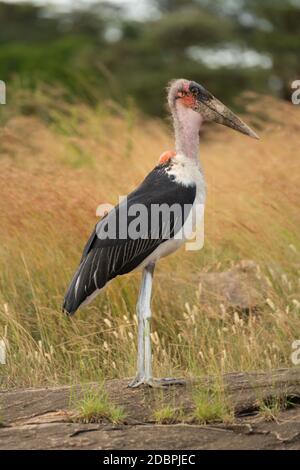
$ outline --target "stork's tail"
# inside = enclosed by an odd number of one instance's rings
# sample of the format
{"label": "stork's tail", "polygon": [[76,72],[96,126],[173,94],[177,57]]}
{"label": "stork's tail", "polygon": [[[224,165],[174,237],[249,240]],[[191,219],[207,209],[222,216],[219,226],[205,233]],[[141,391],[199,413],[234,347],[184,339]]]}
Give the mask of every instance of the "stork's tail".
{"label": "stork's tail", "polygon": [[75,273],[64,298],[63,310],[69,315],[73,315],[80,306],[88,304],[100,291],[105,285],[109,279],[107,256],[106,251],[95,249],[89,252],[82,260],[76,272]]}
{"label": "stork's tail", "polygon": [[82,262],[74,275],[72,280],[66,292],[62,309],[67,315],[72,316],[76,311],[79,307],[82,302],[78,297],[76,294],[77,294],[77,286],[80,279],[81,272],[82,268]]}

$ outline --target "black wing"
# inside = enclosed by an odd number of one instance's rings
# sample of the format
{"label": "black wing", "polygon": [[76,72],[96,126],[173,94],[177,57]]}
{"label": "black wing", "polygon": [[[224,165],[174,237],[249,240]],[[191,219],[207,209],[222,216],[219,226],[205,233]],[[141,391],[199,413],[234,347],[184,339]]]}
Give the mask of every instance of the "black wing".
{"label": "black wing", "polygon": [[[84,249],[80,264],[72,280],[65,296],[63,308],[70,315],[74,313],[82,303],[104,286],[109,281],[119,275],[127,273],[139,266],[158,246],[174,236],[181,228],[195,199],[196,189],[195,185],[189,186],[184,186],[174,182],[166,172],[169,163],[157,166],[145,179],[141,185],[97,224]],[[148,221],[140,231],[138,237],[133,237],[125,231],[135,219],[138,214],[132,215],[131,211],[136,203],[146,208]],[[172,207],[175,203],[180,209],[182,215],[176,219],[176,213],[169,211],[168,220],[164,220],[163,212],[154,225],[151,215],[151,207],[166,205],[165,207]],[[108,228],[114,227],[113,237]]]}

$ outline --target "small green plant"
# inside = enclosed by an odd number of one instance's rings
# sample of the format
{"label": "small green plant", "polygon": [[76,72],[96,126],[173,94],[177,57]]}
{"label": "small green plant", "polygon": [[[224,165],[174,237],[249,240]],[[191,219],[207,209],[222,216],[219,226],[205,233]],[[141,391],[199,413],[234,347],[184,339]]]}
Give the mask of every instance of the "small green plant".
{"label": "small green plant", "polygon": [[117,406],[110,402],[108,396],[103,387],[99,389],[92,389],[85,392],[82,398],[77,401],[73,406],[75,409],[75,414],[73,417],[74,421],[86,423],[93,423],[102,422],[103,420],[107,420],[114,424],[122,423],[126,416],[123,408]]}
{"label": "small green plant", "polygon": [[259,413],[262,418],[266,421],[275,421],[278,416],[280,412],[287,408],[289,404],[287,397],[283,396],[279,396],[281,397],[271,397],[269,400],[261,402],[259,406]]}
{"label": "small green plant", "polygon": [[215,387],[206,389],[200,388],[197,389],[194,395],[194,401],[195,409],[192,416],[192,419],[197,422],[203,424],[214,422],[224,422],[228,423],[233,421],[234,417],[234,412],[233,408],[229,403],[225,396],[223,388],[215,386]]}
{"label": "small green plant", "polygon": [[181,423],[184,419],[184,414],[182,409],[173,407],[170,405],[165,405],[160,408],[156,409],[153,414],[154,419],[156,423],[163,424],[172,424],[181,421]]}

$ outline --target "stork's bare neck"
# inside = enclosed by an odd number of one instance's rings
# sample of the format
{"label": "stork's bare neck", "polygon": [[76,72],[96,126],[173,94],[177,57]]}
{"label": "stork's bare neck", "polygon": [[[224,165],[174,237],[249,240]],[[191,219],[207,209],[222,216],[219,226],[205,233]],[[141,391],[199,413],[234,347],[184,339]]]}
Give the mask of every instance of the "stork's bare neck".
{"label": "stork's bare neck", "polygon": [[191,159],[196,160],[198,159],[199,147],[199,133],[203,120],[202,116],[186,106],[178,100],[173,105],[172,113],[174,122],[174,124],[176,151],[177,154],[182,154]]}

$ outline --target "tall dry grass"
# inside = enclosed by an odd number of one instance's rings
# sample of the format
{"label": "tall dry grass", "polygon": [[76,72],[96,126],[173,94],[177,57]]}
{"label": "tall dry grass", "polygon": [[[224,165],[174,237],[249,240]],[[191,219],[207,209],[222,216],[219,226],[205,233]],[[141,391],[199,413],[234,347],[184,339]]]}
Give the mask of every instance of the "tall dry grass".
{"label": "tall dry grass", "polygon": [[[138,291],[139,272],[116,279],[94,303],[79,312],[70,320],[61,313],[62,297],[78,261],[84,244],[96,221],[95,209],[102,202],[118,202],[118,196],[130,192],[155,164],[162,150],[173,149],[173,138],[167,123],[143,118],[130,106],[126,111],[109,102],[92,110],[83,105],[68,105],[40,95],[34,97],[37,108],[44,110],[35,117],[21,115],[16,108],[2,123],[0,141],[1,160],[0,187],[1,246],[0,251],[0,337],[4,337],[7,345],[7,364],[0,366],[2,388],[64,383],[134,375],[135,368],[136,342],[136,325],[135,304]],[[300,336],[299,264],[300,260],[299,109],[295,106],[268,98],[249,97],[249,121],[260,130],[261,142],[254,141],[220,126],[214,126],[206,131],[201,147],[201,157],[207,178],[208,194],[205,227],[205,248],[200,252],[187,252],[183,249],[160,263],[155,276],[153,303],[153,327],[154,369],[156,375],[181,375],[290,366],[291,343]],[[225,311],[221,302],[213,310],[203,306],[199,298],[198,275],[200,271],[224,270],[239,259],[251,258],[259,262],[263,287],[267,281],[266,304],[261,310],[246,317]]]}

